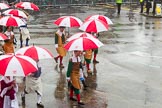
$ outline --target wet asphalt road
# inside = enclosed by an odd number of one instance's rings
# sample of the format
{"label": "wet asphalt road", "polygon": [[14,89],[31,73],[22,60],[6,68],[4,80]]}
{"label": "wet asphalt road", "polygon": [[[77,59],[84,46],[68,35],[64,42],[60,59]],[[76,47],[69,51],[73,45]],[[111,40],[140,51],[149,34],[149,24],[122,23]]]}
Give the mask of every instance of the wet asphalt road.
{"label": "wet asphalt road", "polygon": [[[162,47],[161,38],[162,40],[161,33],[162,23],[161,19],[153,18],[147,18],[143,16],[139,15],[138,10],[135,14],[135,17],[130,21],[127,15],[128,11],[123,10],[120,16],[113,14],[111,16],[108,12],[108,9],[86,7],[81,9],[59,9],[47,10],[30,18],[32,19],[36,19],[36,21],[31,20],[29,24],[29,29],[31,33],[31,37],[30,44],[42,46],[50,50],[55,56],[57,55],[54,46],[54,39],[53,34],[57,27],[53,23],[54,20],[60,16],[65,15],[74,15],[83,20],[89,15],[96,14],[110,15],[113,21],[114,25],[111,26],[109,31],[100,33],[102,35],[98,38],[104,43],[104,46],[99,49],[99,53],[97,59],[101,62],[98,64],[91,64],[91,67],[94,71],[93,75],[87,75],[87,83],[89,87],[87,91],[82,90],[81,98],[86,104],[83,108],[161,108],[162,92],[162,78],[161,69],[162,65],[161,60],[162,56],[161,45]],[[68,101],[67,83],[66,85],[65,75],[67,67],[67,62],[69,55],[64,59],[65,69],[60,70],[54,60],[49,59],[47,60],[40,60],[43,72],[42,76],[43,88],[43,102],[46,108],[78,108],[81,106],[76,106],[76,103]],[[26,96],[26,107],[21,108],[36,108],[36,94],[32,93]],[[70,29],[72,34],[78,31],[77,28]],[[19,101],[21,106],[21,99],[20,101]]]}

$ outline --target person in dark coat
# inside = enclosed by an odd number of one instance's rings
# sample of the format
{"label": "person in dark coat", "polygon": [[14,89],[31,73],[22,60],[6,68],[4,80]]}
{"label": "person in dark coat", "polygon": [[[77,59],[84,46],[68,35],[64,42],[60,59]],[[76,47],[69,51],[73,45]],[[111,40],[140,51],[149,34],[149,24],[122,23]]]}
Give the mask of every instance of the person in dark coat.
{"label": "person in dark coat", "polygon": [[146,12],[148,16],[149,14],[150,8],[152,8],[151,0],[146,0]]}

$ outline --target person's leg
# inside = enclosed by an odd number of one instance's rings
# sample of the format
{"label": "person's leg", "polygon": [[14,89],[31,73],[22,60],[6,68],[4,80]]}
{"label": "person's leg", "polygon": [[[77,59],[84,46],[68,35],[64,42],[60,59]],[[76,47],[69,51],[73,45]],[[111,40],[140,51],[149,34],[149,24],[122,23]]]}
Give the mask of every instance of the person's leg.
{"label": "person's leg", "polygon": [[25,46],[29,46],[29,39],[27,37]]}
{"label": "person's leg", "polygon": [[88,86],[86,84],[84,78],[82,81],[81,79],[81,81],[83,85],[85,91]]}
{"label": "person's leg", "polygon": [[55,62],[58,63],[58,58],[62,57],[59,55],[56,57],[54,57]]}
{"label": "person's leg", "polygon": [[74,101],[78,101],[74,98],[73,99],[73,95],[74,89],[72,85],[70,88],[70,100]]}
{"label": "person's leg", "polygon": [[24,90],[21,94],[22,104],[25,105],[25,95],[28,94],[25,89]]}
{"label": "person's leg", "polygon": [[121,5],[120,3],[117,3],[117,9],[118,13],[117,11],[118,15],[120,15]]}
{"label": "person's leg", "polygon": [[141,9],[140,13],[143,13],[143,2],[141,2],[140,5],[141,5]]}
{"label": "person's leg", "polygon": [[63,60],[63,56],[60,56],[60,65],[59,66],[60,68],[64,68],[62,61]]}
{"label": "person's leg", "polygon": [[100,62],[96,60],[97,55],[98,53],[98,49],[96,49],[95,48],[94,53],[93,63],[98,63]]}
{"label": "person's leg", "polygon": [[24,47],[23,46],[23,42],[24,41],[20,40],[20,48]]}
{"label": "person's leg", "polygon": [[42,103],[42,98],[41,94],[37,91],[34,91],[37,93],[37,106],[41,107],[45,107],[44,106]]}
{"label": "person's leg", "polygon": [[81,103],[80,97],[80,93],[79,89],[76,89],[74,90],[76,95],[77,99],[79,105],[85,105],[82,101]]}

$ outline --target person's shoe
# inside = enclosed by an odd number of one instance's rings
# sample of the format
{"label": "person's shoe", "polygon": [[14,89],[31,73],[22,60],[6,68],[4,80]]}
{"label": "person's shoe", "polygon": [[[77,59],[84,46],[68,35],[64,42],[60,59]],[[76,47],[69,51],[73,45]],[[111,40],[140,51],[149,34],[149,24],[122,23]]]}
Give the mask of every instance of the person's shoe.
{"label": "person's shoe", "polygon": [[78,105],[86,105],[82,102],[78,102]]}
{"label": "person's shoe", "polygon": [[63,64],[60,64],[59,66],[60,68],[64,68]]}
{"label": "person's shoe", "polygon": [[93,63],[99,63],[99,61],[95,60],[93,60]]}
{"label": "person's shoe", "polygon": [[77,101],[75,98],[71,97],[70,96],[70,100],[73,101]]}
{"label": "person's shoe", "polygon": [[54,59],[57,64],[58,62],[58,60],[55,56]]}
{"label": "person's shoe", "polygon": [[42,102],[38,103],[37,102],[37,106],[43,108],[44,108],[44,104],[43,106]]}

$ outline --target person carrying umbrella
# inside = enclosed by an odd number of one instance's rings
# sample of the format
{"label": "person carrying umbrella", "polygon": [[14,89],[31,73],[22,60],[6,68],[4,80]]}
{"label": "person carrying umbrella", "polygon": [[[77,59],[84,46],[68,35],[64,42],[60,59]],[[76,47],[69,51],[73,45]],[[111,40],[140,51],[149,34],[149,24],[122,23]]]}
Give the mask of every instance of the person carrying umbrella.
{"label": "person carrying umbrella", "polygon": [[56,62],[57,63],[58,63],[58,59],[60,59],[60,63],[59,66],[60,68],[64,68],[62,61],[64,56],[66,56],[66,51],[64,47],[65,41],[65,27],[63,26],[59,26],[59,30],[57,30],[57,32],[55,34],[55,44],[56,50],[59,55],[56,57],[54,57],[54,59]]}
{"label": "person carrying umbrella", "polygon": [[[69,60],[67,72],[66,76],[67,75],[68,84],[69,82],[71,83],[70,86],[71,84],[70,89],[70,100],[75,101],[79,102],[78,103],[78,105],[85,105],[83,104],[85,103],[81,102],[80,97],[80,91],[81,87],[80,82],[80,72],[81,60],[79,56],[81,55],[81,51],[77,50],[76,51],[75,49],[74,54]],[[77,100],[74,98],[73,97],[73,92],[76,94]]]}
{"label": "person carrying umbrella", "polygon": [[38,64],[39,60],[35,60],[37,64],[38,70],[37,71],[32,73],[25,78],[25,82],[26,86],[23,93],[21,94],[22,98],[21,96],[22,100],[22,104],[25,104],[25,94],[27,94],[31,92],[36,92],[37,96],[37,106],[43,108],[44,108],[44,106],[42,102],[42,83],[40,75],[41,77],[41,67],[39,67],[39,62]]}
{"label": "person carrying umbrella", "polygon": [[13,33],[12,28],[13,27],[9,26],[6,28],[7,30],[4,34],[9,38],[3,42],[5,42],[3,46],[2,47],[5,53],[5,54],[10,53],[14,53],[14,43],[13,45],[14,39],[14,31]]}

